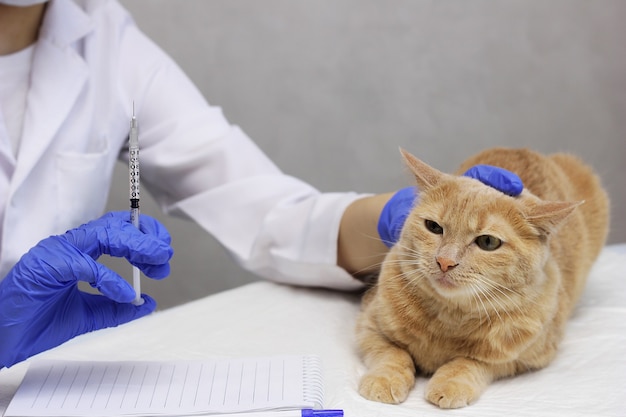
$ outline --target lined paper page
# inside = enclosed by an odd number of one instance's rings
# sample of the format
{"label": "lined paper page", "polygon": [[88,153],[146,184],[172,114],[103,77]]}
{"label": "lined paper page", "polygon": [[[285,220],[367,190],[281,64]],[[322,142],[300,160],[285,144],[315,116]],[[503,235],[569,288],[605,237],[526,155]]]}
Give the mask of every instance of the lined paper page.
{"label": "lined paper page", "polygon": [[318,358],[307,356],[282,356],[259,358],[215,359],[201,361],[151,362],[99,362],[49,361],[32,364],[17,392],[6,411],[5,416],[77,416],[168,415],[223,413],[259,410],[322,407],[321,376]]}

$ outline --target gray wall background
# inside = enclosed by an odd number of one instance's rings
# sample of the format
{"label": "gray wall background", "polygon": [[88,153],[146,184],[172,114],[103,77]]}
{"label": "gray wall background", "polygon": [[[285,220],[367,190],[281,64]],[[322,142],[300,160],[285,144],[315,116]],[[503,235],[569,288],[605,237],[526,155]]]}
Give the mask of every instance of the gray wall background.
{"label": "gray wall background", "polygon": [[[610,242],[626,242],[626,194],[623,189],[626,175],[626,3],[622,0],[477,0],[389,0],[211,0],[123,0],[140,27],[179,63],[212,104],[221,106],[232,123],[241,126],[284,171],[308,181],[323,191],[387,192],[412,184],[400,162],[398,147],[403,147],[442,170],[451,171],[468,155],[490,146],[528,147],[544,152],[568,151],[584,157],[599,172],[612,197],[613,215]],[[257,279],[235,265],[214,239],[191,223],[163,215],[149,198],[143,198],[142,211],[160,218],[173,234],[175,252],[170,279],[158,282],[143,279],[144,290],[157,298],[161,309]],[[127,167],[118,165],[108,209],[127,209]],[[105,262],[129,277],[130,266],[116,260]]]}

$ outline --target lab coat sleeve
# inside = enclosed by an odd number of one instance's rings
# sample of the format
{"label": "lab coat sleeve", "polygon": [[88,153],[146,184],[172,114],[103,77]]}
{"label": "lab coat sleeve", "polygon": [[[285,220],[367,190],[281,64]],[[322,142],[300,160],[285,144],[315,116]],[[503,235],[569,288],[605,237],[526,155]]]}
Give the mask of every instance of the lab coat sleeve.
{"label": "lab coat sleeve", "polygon": [[336,265],[336,243],[339,223],[343,209],[356,198],[354,194],[331,193],[320,193],[295,178],[281,175],[259,175],[239,180],[178,203],[177,207],[201,224],[222,242],[244,267],[271,280],[292,284],[345,289],[359,288],[361,284]]}
{"label": "lab coat sleeve", "polygon": [[131,20],[123,34],[122,71],[130,65],[135,71],[125,75],[122,90],[133,92],[126,100],[135,100],[140,126],[142,184],[147,184],[153,196],[165,211],[190,218],[218,239],[243,267],[270,280],[297,285],[318,286],[346,290],[360,288],[363,284],[336,265],[338,229],[343,212],[350,203],[363,196],[353,193],[322,193],[303,181],[283,173],[249,138],[242,130],[227,121],[218,107],[210,106],[176,64],[136,29]]}

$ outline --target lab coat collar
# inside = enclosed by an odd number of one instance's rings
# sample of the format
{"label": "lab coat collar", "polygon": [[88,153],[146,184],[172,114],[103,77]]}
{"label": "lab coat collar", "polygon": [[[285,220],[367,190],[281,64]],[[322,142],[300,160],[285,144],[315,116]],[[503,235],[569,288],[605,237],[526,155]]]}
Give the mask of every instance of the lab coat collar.
{"label": "lab coat collar", "polygon": [[50,0],[35,49],[31,72],[31,83],[27,98],[27,106],[24,118],[24,124],[17,165],[13,180],[13,190],[19,187],[45,151],[63,123],[68,117],[88,77],[88,67],[78,50],[80,46],[79,40],[92,31],[94,26],[89,16],[71,0]]}
{"label": "lab coat collar", "polygon": [[61,48],[67,47],[77,40],[85,36],[92,31],[94,26],[89,15],[86,14],[76,3],[71,0],[50,0],[47,5],[46,14],[39,33],[39,39],[46,39],[50,42],[57,45]]}

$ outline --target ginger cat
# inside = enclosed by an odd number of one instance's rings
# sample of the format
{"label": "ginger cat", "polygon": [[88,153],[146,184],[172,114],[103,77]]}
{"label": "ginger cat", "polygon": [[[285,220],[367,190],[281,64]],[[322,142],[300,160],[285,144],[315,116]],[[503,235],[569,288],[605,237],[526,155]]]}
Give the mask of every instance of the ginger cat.
{"label": "ginger cat", "polygon": [[589,271],[605,242],[608,230],[609,212],[608,198],[595,174],[576,157],[564,154],[543,156],[531,150],[488,149],[468,160],[458,169],[460,174],[476,164],[495,165],[517,173],[526,187],[519,197],[510,197],[474,179],[441,173],[402,150],[405,161],[417,179],[419,197],[403,228],[400,239],[385,258],[377,284],[365,294],[357,326],[357,341],[368,371],[360,381],[359,392],[364,398],[387,403],[404,402],[415,382],[416,371],[432,376],[425,391],[426,399],[442,408],[459,408],[474,402],[492,380],[546,367],[554,357],[568,319],[582,291]]}

